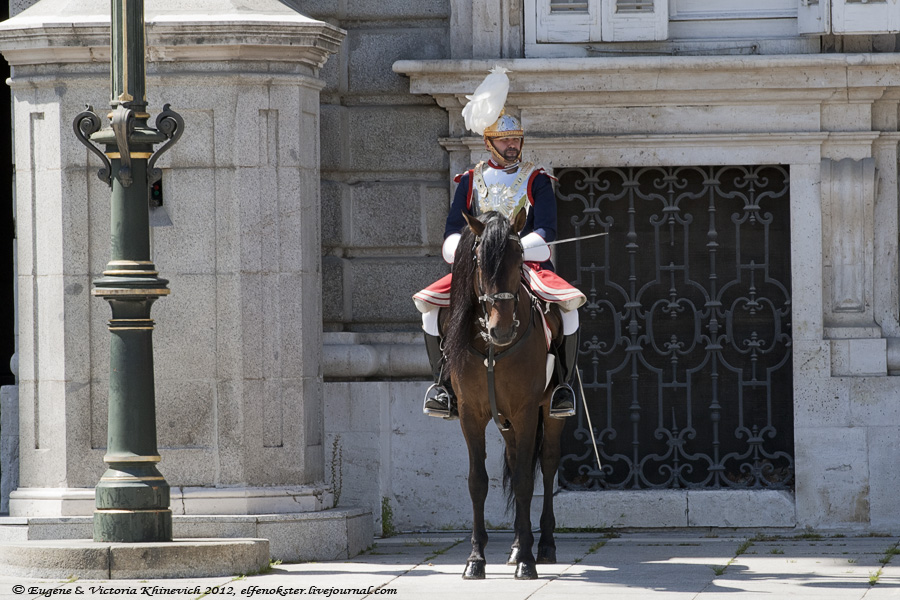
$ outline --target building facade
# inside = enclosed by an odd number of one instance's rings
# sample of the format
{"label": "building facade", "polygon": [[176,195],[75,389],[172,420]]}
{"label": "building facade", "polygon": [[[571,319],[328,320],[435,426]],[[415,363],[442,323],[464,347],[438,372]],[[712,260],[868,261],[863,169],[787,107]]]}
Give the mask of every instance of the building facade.
{"label": "building facade", "polygon": [[[739,526],[896,528],[898,480],[891,466],[898,439],[898,374],[897,9],[889,3],[769,1],[748,6],[714,0],[614,1],[500,0],[489,2],[458,1],[368,6],[302,3],[309,13],[347,29],[348,39],[323,98],[323,188],[330,195],[322,217],[327,395],[335,410],[325,412],[333,448],[342,448],[344,470],[379,473],[381,479],[344,493],[376,506],[380,495],[401,525],[450,527],[466,523],[465,454],[455,426],[424,422],[418,414],[422,386],[401,380],[415,376],[402,348],[415,345],[418,316],[407,297],[445,271],[438,257],[442,216],[435,221],[433,204],[449,202],[451,176],[485,157],[481,141],[465,129],[459,111],[493,65],[508,67],[512,85],[506,109],[521,118],[526,131],[525,157],[555,172],[562,238],[602,232],[607,236],[556,247],[557,270],[585,291],[580,369],[589,407],[569,424],[556,506],[563,526]],[[602,468],[597,468],[590,431],[594,430]],[[494,523],[509,518],[495,504]],[[428,486],[443,500],[425,501]]]}
{"label": "building facade", "polygon": [[[428,370],[412,293],[447,272],[439,253],[453,176],[484,157],[482,141],[464,129],[460,108],[493,65],[508,67],[512,86],[506,108],[524,122],[526,156],[556,175],[560,237],[606,235],[556,246],[557,271],[584,290],[580,369],[588,407],[569,421],[556,499],[560,527],[786,527],[898,529],[900,478],[892,467],[900,436],[900,291],[898,287],[898,107],[900,103],[897,8],[890,2],[767,0],[746,8],[724,0],[435,0],[368,3],[285,0],[280,4],[347,33],[322,70],[318,109],[320,214],[305,205],[298,221],[285,212],[284,225],[320,235],[321,283],[316,295],[278,305],[285,328],[263,329],[298,344],[307,367],[321,349],[319,388],[323,434],[310,483],[321,477],[338,505],[370,509],[382,530],[468,528],[467,457],[459,426],[420,415]],[[198,359],[178,349],[185,339],[208,341],[212,331],[230,332],[229,310],[243,304],[220,288],[215,327],[191,314],[190,304],[171,308],[181,285],[185,299],[219,275],[198,266],[161,230],[154,261],[172,281],[173,297],[157,305],[159,326],[178,318],[178,333],[161,333],[157,349],[167,372],[216,393],[167,396],[159,410],[182,418],[159,418],[162,466],[207,463],[178,460],[187,449],[223,448],[200,432],[231,433],[227,427],[204,428],[202,406],[219,406],[221,374],[239,365],[222,358],[242,356],[251,364],[257,346],[218,346]],[[226,232],[243,230],[234,243],[250,248],[274,231],[248,214],[222,208],[221,227],[193,241],[227,259]],[[488,521],[497,527],[510,523],[499,487],[500,436],[491,434]],[[174,169],[166,184],[171,219],[191,218],[201,232],[208,212],[192,210]],[[258,473],[269,464],[247,436],[219,458],[235,459],[233,473]],[[237,165],[268,169],[270,154],[244,165],[250,138],[235,120],[224,126]],[[263,445],[292,429],[270,429],[284,385],[273,385],[258,425]],[[201,494],[234,483],[174,469]],[[151,73],[180,68],[178,56],[150,52]],[[255,119],[274,115],[258,94],[247,99]],[[216,88],[213,59],[196,76]],[[190,193],[217,199],[222,187],[217,183]],[[261,370],[284,364],[271,346]],[[18,335],[34,333],[21,314],[21,290]],[[86,326],[63,318],[62,334]],[[321,328],[308,321],[319,305]],[[270,121],[258,131],[282,131]]]}

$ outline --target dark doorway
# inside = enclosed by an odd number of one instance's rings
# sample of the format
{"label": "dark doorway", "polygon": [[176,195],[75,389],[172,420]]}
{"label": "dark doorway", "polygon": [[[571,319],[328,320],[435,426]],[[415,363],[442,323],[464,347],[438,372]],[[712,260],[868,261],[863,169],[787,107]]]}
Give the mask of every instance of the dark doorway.
{"label": "dark doorway", "polygon": [[[13,160],[11,126],[11,90],[5,83],[10,76],[10,68],[6,61],[0,57],[0,79],[4,82],[0,86],[0,131],[3,137],[0,141],[0,386],[15,384],[15,378],[10,369],[10,359],[15,351],[14,280],[13,247],[15,235],[15,224],[13,210]],[[0,20],[4,21],[10,17],[8,3],[2,3],[0,10]]]}

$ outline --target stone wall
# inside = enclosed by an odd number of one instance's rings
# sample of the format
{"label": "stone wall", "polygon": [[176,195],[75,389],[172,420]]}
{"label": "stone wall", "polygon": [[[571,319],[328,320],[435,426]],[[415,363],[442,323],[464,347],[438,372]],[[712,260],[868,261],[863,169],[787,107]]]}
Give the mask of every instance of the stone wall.
{"label": "stone wall", "polygon": [[325,331],[418,330],[420,318],[411,301],[411,294],[446,273],[446,265],[439,259],[449,195],[447,154],[436,141],[447,134],[446,112],[429,97],[409,95],[408,80],[390,69],[393,62],[405,58],[449,58],[450,7],[448,0],[428,0],[412,3],[396,0],[374,3],[337,3],[323,0],[293,1],[302,13],[338,26],[349,32],[339,54],[328,62],[322,73],[327,85],[322,93],[321,119],[322,177],[323,306]]}

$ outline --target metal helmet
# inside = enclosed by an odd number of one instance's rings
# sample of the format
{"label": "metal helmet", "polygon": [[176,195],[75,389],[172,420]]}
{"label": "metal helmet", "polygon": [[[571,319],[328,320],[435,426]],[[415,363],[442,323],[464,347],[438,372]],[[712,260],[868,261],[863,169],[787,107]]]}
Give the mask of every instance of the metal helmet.
{"label": "metal helmet", "polygon": [[[498,138],[513,138],[518,137],[523,138],[523,142],[522,146],[524,146],[524,131],[520,121],[516,118],[501,111],[499,118],[491,125],[484,130],[483,137],[487,141],[492,157],[501,165],[507,164],[508,160],[498,153],[491,140]],[[513,163],[518,162],[521,158],[521,146],[519,155]]]}
{"label": "metal helmet", "polygon": [[502,111],[500,117],[491,125],[485,129],[483,134],[485,138],[522,137],[524,137],[524,131],[519,120],[512,116],[506,114]]}

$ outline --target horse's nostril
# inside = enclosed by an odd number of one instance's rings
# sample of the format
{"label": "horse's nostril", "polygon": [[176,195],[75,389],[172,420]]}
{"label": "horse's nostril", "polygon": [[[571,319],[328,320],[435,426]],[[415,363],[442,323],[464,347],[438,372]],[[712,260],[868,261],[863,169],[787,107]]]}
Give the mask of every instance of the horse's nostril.
{"label": "horse's nostril", "polygon": [[493,342],[500,345],[508,343],[511,339],[510,332],[503,333],[497,328],[490,328],[489,334]]}

